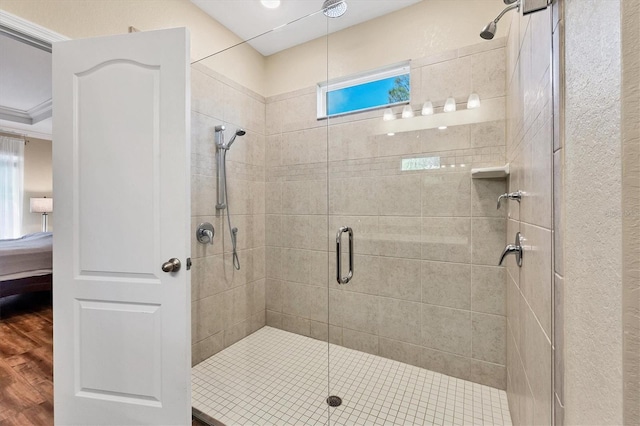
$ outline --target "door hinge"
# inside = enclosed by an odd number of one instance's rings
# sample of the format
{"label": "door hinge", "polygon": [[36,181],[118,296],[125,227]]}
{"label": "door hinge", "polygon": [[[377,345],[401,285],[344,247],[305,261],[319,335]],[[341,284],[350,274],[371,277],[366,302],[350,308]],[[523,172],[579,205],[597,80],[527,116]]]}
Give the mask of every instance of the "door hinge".
{"label": "door hinge", "polygon": [[186,262],[186,266],[187,270],[190,270],[192,265],[192,262],[190,257],[188,258],[187,258]]}

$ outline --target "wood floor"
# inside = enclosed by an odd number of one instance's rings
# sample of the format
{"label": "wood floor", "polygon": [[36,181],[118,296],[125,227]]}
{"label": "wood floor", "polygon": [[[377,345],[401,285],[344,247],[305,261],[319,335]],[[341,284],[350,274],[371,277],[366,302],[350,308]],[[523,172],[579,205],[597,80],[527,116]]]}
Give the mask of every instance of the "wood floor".
{"label": "wood floor", "polygon": [[[53,342],[51,292],[43,292],[0,298],[0,426],[8,426],[53,425]],[[194,418],[192,426],[207,426]]]}
{"label": "wood floor", "polygon": [[52,361],[53,345],[51,292],[44,292],[0,298],[0,426],[17,425],[23,426],[34,425],[53,425],[53,365]]}

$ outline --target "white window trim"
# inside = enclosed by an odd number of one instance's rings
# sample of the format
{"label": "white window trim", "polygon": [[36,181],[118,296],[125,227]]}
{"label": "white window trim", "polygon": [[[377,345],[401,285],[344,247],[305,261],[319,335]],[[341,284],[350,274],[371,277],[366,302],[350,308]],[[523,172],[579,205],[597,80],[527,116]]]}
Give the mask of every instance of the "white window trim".
{"label": "white window trim", "polygon": [[405,61],[394,64],[372,70],[338,78],[317,84],[317,119],[326,119],[332,117],[337,117],[349,114],[385,108],[397,105],[408,104],[410,100],[385,105],[350,111],[329,116],[327,114],[327,110],[326,100],[328,92],[393,77],[410,74],[410,61]]}

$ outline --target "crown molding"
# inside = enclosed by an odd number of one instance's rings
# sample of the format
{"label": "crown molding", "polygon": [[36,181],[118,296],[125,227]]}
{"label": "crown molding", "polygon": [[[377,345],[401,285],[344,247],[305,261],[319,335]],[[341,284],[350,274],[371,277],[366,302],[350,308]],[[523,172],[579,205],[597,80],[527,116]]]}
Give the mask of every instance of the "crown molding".
{"label": "crown molding", "polygon": [[5,11],[0,10],[0,28],[4,28],[10,32],[25,35],[37,40],[44,42],[50,45],[55,42],[70,40],[70,38],[55,32]]}

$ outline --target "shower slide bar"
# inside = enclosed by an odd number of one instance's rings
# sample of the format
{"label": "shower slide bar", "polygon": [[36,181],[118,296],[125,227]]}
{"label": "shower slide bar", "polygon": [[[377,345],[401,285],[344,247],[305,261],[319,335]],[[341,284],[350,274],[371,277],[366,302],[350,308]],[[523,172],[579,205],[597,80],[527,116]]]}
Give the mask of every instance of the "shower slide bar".
{"label": "shower slide bar", "polygon": [[[346,284],[350,282],[353,276],[354,272],[354,266],[353,257],[354,259],[353,241],[354,241],[352,228],[345,226],[338,228],[336,236],[337,275],[337,282],[340,284]],[[347,231],[349,238],[349,271],[347,275],[343,277],[342,272],[341,248],[342,234]]]}

